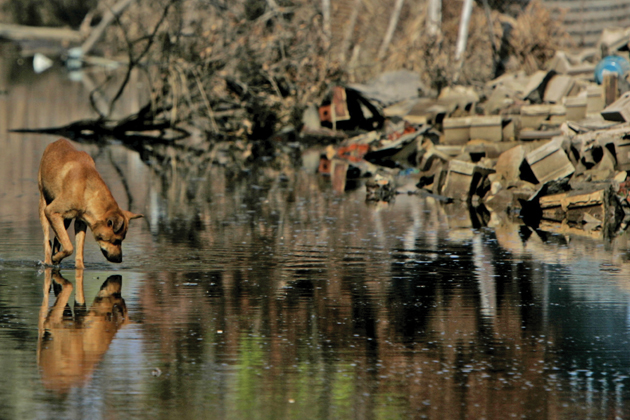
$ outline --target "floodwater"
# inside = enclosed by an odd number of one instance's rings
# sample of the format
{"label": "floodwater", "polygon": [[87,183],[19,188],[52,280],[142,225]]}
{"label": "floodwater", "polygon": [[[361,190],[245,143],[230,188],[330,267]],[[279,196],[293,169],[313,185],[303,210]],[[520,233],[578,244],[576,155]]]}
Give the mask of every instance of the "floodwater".
{"label": "floodwater", "polygon": [[[91,116],[85,82],[71,81],[61,69],[35,75],[27,63],[5,58],[0,67],[0,419],[290,419],[509,419],[593,419],[630,417],[630,275],[628,234],[610,240],[548,226],[535,231],[497,214],[479,216],[460,205],[443,205],[429,198],[399,195],[393,205],[366,205],[364,189],[335,194],[328,180],[299,169],[279,173],[265,168],[235,173],[214,165],[156,164],[121,146],[76,145],[91,154],[120,205],[146,217],[133,222],[123,246],[123,264],[107,263],[89,233],[86,243],[86,269],[75,271],[72,256],[56,271],[42,269],[43,238],[38,218],[37,166],[45,146],[56,139],[52,136],[9,134],[7,128],[56,126]],[[124,106],[138,106],[130,98]]]}

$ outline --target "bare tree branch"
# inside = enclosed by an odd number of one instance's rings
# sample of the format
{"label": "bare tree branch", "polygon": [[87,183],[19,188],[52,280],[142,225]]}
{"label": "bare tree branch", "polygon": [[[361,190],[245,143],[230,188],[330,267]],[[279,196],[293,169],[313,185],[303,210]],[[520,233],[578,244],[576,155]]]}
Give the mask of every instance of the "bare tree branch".
{"label": "bare tree branch", "polygon": [[382,43],[377,56],[379,60],[384,57],[388,47],[391,42],[394,33],[398,23],[404,0],[396,0],[394,10],[390,19],[389,25]]}
{"label": "bare tree branch", "polygon": [[323,32],[327,39],[327,42],[330,42],[332,33],[331,28],[331,5],[330,0],[322,0],[322,4],[323,26]]}
{"label": "bare tree branch", "polygon": [[111,9],[106,12],[101,21],[91,33],[82,45],[82,54],[84,55],[89,53],[96,43],[102,36],[105,30],[110,24],[115,19],[130,5],[136,0],[119,0]]}
{"label": "bare tree branch", "polygon": [[111,116],[116,102],[121,96],[129,80],[132,71],[148,52],[155,41],[155,37],[159,29],[166,19],[170,9],[173,5],[180,0],[171,0],[164,8],[161,16],[148,39],[144,49],[138,56],[134,58],[132,49],[129,47],[129,64],[124,79],[115,95],[110,103],[110,108],[107,116]]}

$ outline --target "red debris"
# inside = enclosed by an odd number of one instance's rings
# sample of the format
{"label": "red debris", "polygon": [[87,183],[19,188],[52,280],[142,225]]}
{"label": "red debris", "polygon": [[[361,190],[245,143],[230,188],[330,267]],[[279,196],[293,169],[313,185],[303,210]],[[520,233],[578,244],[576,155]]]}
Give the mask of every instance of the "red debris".
{"label": "red debris", "polygon": [[348,160],[352,162],[358,162],[362,160],[365,155],[369,150],[369,144],[351,144],[351,145],[338,148],[336,155],[340,158]]}

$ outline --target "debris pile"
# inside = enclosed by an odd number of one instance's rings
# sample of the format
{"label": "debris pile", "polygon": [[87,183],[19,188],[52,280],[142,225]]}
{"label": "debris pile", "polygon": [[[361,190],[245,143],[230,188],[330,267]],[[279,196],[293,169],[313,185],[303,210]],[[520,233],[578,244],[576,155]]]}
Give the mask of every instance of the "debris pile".
{"label": "debris pile", "polygon": [[505,212],[519,215],[530,224],[555,226],[555,230],[572,229],[609,235],[626,228],[626,219],[629,214],[627,172],[630,168],[630,85],[627,80],[630,69],[628,54],[629,31],[608,31],[603,34],[600,49],[612,55],[601,58],[592,50],[575,56],[559,50],[548,68],[527,75],[523,72],[507,74],[489,82],[481,89],[458,86],[443,89],[437,97],[427,96],[418,76],[406,71],[387,73],[364,85],[335,86],[319,108],[320,125],[305,124],[301,136],[347,137],[335,146],[330,146],[320,155],[319,172],[331,176],[334,190],[343,191],[358,178],[366,178],[367,201],[390,201],[399,193],[429,194],[447,201],[459,201],[494,212]]}

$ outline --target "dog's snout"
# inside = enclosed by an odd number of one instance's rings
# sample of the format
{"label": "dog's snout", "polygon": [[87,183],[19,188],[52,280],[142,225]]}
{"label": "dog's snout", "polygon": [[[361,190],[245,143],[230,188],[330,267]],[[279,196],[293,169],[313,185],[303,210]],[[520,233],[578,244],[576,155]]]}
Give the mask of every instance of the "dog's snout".
{"label": "dog's snout", "polygon": [[121,263],[123,258],[122,257],[122,251],[121,253],[113,254],[108,253],[106,249],[101,248],[101,250],[106,259],[111,262],[117,263]]}

